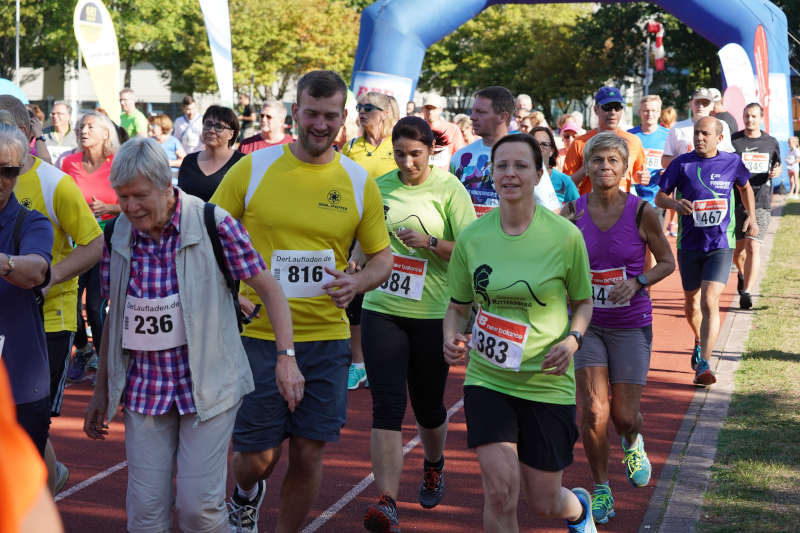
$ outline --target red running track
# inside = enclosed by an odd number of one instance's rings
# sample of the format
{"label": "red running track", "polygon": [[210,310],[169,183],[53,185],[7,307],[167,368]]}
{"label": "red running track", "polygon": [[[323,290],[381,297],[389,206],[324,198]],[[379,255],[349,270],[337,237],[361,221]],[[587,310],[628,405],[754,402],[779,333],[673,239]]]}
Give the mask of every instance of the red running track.
{"label": "red running track", "polygon": [[[610,479],[615,497],[616,516],[599,530],[620,533],[637,531],[695,389],[691,382],[693,374],[689,367],[689,354],[694,340],[683,316],[682,294],[678,271],[652,289],[654,304],[654,345],[648,382],[642,401],[645,443],[653,468],[653,476],[649,487],[634,489],[625,480],[619,439],[613,428],[609,428],[611,446]],[[64,492],[59,495],[58,507],[68,532],[102,531],[112,533],[125,531],[125,493],[127,469],[119,466],[124,459],[124,431],[118,417],[111,425],[107,441],[90,441],[82,432],[82,415],[91,393],[87,382],[68,388],[65,399],[63,416],[52,421],[51,434],[59,459],[70,468],[71,476]],[[482,491],[476,455],[466,447],[466,429],[463,409],[458,408],[462,393],[464,367],[456,367],[451,370],[445,401],[447,408],[456,406],[450,422],[446,454],[447,491],[443,502],[433,510],[423,510],[416,501],[422,470],[422,453],[420,445],[412,448],[407,455],[398,506],[401,526],[404,531],[447,532],[473,532],[481,530]],[[369,438],[371,419],[371,402],[368,390],[351,391],[347,425],[339,442],[327,447],[321,491],[309,517],[305,531],[333,531],[340,533],[363,531],[362,520],[364,509],[379,497],[373,483],[359,492],[353,489],[370,475]],[[279,483],[285,471],[285,453],[268,484],[268,491],[261,510],[260,531],[274,531],[277,514]],[[575,447],[575,462],[565,470],[564,483],[567,487],[583,486],[591,490],[592,480],[580,441]],[[523,495],[520,503],[519,518],[522,531],[562,532],[565,526],[561,520],[542,520],[527,510]],[[722,295],[722,321],[735,294],[735,274]],[[410,442],[416,434],[412,416],[407,413],[403,431],[404,442]],[[80,484],[99,474],[103,476],[80,489]],[[229,474],[229,494],[233,484]],[[332,512],[328,509],[338,503]]]}

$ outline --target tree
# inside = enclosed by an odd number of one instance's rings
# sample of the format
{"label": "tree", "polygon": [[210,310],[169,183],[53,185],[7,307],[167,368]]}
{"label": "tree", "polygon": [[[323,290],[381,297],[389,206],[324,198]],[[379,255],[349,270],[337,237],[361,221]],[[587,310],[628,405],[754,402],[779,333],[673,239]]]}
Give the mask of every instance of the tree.
{"label": "tree", "polygon": [[582,99],[587,95],[585,79],[597,76],[595,63],[575,41],[574,34],[577,22],[592,11],[589,4],[572,5],[539,5],[535,6],[499,5],[489,8],[428,49],[419,85],[424,90],[435,89],[446,95],[457,96],[462,108],[467,97],[479,88],[491,85],[502,85],[514,93],[527,93],[551,121],[550,105],[551,99],[560,99],[566,102],[574,98]]}

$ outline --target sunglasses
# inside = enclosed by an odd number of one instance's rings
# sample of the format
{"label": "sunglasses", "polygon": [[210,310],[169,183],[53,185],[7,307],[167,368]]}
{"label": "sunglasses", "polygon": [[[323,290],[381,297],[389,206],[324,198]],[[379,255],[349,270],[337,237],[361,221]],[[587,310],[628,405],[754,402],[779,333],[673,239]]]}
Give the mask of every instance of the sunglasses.
{"label": "sunglasses", "polygon": [[365,103],[367,104],[357,104],[356,109],[359,112],[363,111],[368,113],[376,110],[380,111],[384,111],[381,108],[370,103]]}
{"label": "sunglasses", "polygon": [[268,114],[262,113],[260,114],[260,118],[264,118],[272,120],[273,116]]}
{"label": "sunglasses", "polygon": [[614,111],[618,111],[622,110],[622,104],[618,102],[610,102],[612,103],[607,103],[600,106],[603,111],[607,112]]}
{"label": "sunglasses", "polygon": [[231,127],[221,122],[205,121],[203,124],[203,128],[208,130],[212,130],[216,132],[216,133],[220,133],[227,129],[230,130],[234,130]]}
{"label": "sunglasses", "polygon": [[0,177],[7,179],[14,179],[18,177],[21,171],[22,167],[21,165],[19,166],[0,166]]}

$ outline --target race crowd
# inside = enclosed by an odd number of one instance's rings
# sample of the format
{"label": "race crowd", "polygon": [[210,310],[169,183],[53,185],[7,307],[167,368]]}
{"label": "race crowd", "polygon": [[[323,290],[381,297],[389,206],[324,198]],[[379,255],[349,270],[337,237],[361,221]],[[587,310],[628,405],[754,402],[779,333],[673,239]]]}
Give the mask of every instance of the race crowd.
{"label": "race crowd", "polygon": [[[426,97],[420,110],[410,101],[402,118],[396,99],[373,91],[357,96],[357,130],[347,124],[347,86],[334,71],[312,71],[300,78],[290,114],[297,138],[286,132],[287,108],[278,101],[266,101],[257,113],[244,95],[237,110],[214,104],[201,113],[188,95],[179,118],[140,113],[133,90],[122,90],[119,126],[100,109],[82,114],[73,129],[69,104],[57,101],[43,130],[44,117],[12,96],[0,95],[0,447],[1,531],[59,531],[53,498],[70,476],[49,440],[50,419],[60,414],[66,381],[94,381],[83,429],[90,439],[104,439],[121,406],[125,428],[128,532],[170,531],[174,509],[182,532],[256,532],[268,481],[288,439],[288,468],[281,482],[276,532],[300,532],[319,491],[326,443],[337,441],[347,416],[347,391],[368,385],[373,407],[370,452],[378,499],[363,514],[366,531],[400,532],[397,501],[403,467],[402,421],[410,399],[425,457],[417,499],[423,508],[435,508],[445,496],[447,415],[443,400],[449,368],[467,363],[464,398],[468,445],[477,452],[485,501],[482,528],[489,532],[518,531],[517,510],[521,486],[537,515],[564,518],[568,531],[590,532],[616,515],[609,475],[608,419],[621,437],[626,478],[637,488],[651,482],[639,401],[647,380],[653,336],[650,288],[677,268],[668,236],[675,236],[687,320],[696,340],[686,351],[698,387],[717,382],[709,362],[720,328],[719,299],[735,263],[741,308],[749,309],[761,242],[769,224],[772,180],[783,171],[777,141],[761,129],[763,110],[757,102],[744,107],[742,131],[722,106],[719,90],[699,87],[690,98],[691,118],[678,122],[655,94],[638,102],[639,127],[622,129],[625,101],[616,87],[601,87],[593,97],[597,128],[584,131],[580,115],[563,115],[555,133],[527,97],[495,85],[476,91],[471,113],[446,121],[443,97]],[[581,436],[595,485],[592,490],[562,487],[562,475]],[[794,137],[786,162],[796,194],[800,147]],[[234,492],[226,496],[227,456],[232,439]]]}

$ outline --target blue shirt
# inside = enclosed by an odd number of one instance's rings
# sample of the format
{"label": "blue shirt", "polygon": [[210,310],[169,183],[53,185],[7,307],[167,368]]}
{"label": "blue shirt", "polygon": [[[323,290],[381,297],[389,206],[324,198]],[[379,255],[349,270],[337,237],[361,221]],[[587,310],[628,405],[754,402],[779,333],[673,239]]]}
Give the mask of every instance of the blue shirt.
{"label": "blue shirt", "polygon": [[160,144],[166,154],[169,161],[173,161],[178,159],[177,150],[183,148],[179,140],[173,136],[169,136],[166,141]]}
{"label": "blue shirt", "polygon": [[562,204],[578,199],[580,196],[579,192],[571,177],[553,167],[550,172],[550,178],[554,189],[558,198]]}
{"label": "blue shirt", "polygon": [[[2,358],[8,369],[15,404],[22,404],[40,400],[50,395],[49,363],[43,321],[32,290],[19,288],[0,277],[0,335],[5,336]],[[0,252],[16,256],[35,254],[44,257],[50,264],[53,241],[53,228],[48,218],[36,211],[29,211],[23,224],[19,252],[14,250],[13,233],[20,205],[13,193],[6,206],[0,213]]]}
{"label": "blue shirt", "polygon": [[648,185],[635,184],[636,194],[642,199],[647,201],[655,207],[654,199],[659,189],[660,174],[662,170],[661,159],[669,130],[659,125],[653,133],[647,134],[643,133],[639,125],[627,131],[636,135],[640,139],[645,153],[647,170],[649,170],[651,175],[650,181]]}

